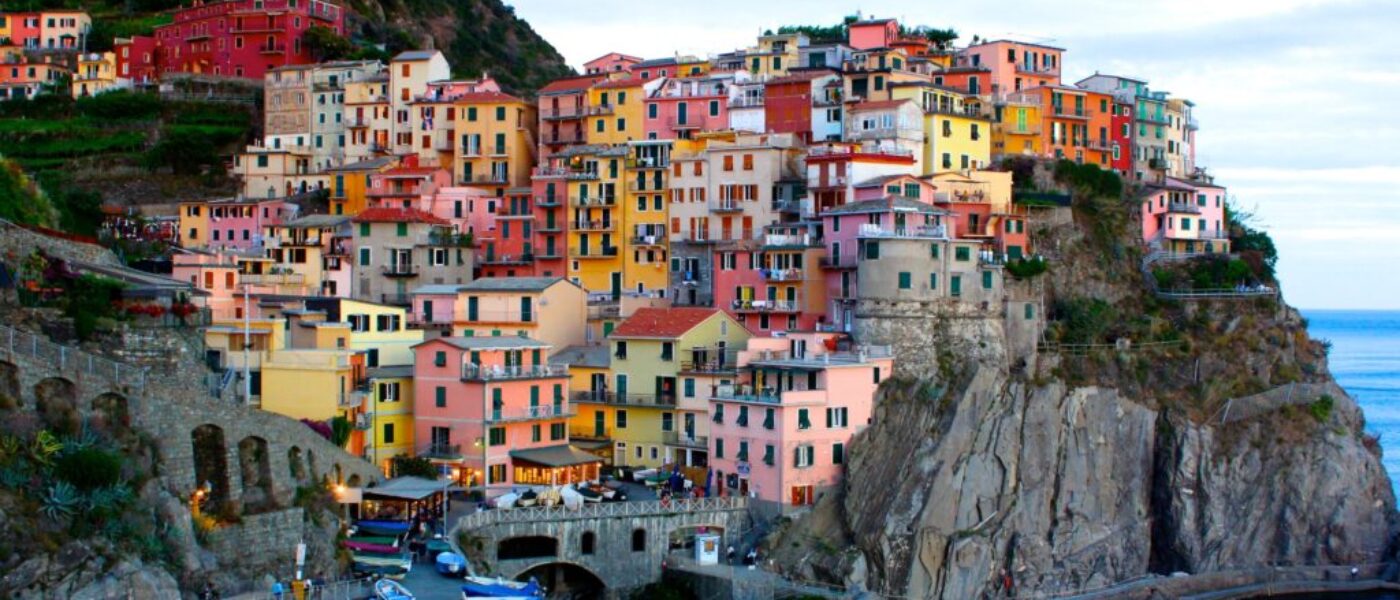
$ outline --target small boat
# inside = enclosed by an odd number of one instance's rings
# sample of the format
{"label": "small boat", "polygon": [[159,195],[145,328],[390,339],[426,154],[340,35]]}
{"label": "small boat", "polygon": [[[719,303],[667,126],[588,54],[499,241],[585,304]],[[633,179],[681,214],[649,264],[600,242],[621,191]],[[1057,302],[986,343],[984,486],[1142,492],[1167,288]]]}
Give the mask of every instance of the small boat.
{"label": "small boat", "polygon": [[407,575],[410,569],[403,566],[393,565],[373,565],[363,564],[357,561],[353,563],[353,571],[359,574],[397,579],[400,579]]}
{"label": "small boat", "polygon": [[398,566],[407,569],[411,569],[412,561],[412,555],[407,553],[391,554],[382,554],[363,552],[352,552],[353,561],[358,565],[375,566]]}
{"label": "small boat", "polygon": [[446,540],[439,538],[428,540],[425,544],[425,548],[427,552],[434,556],[443,552],[452,552],[454,551],[451,545]]}
{"label": "small boat", "polygon": [[526,490],[520,497],[517,504],[522,507],[528,507],[533,506],[537,503],[538,495],[532,490]]}
{"label": "small boat", "polygon": [[414,600],[415,596],[405,587],[401,584],[390,579],[380,579],[374,583],[373,587],[375,595],[375,600]]}
{"label": "small boat", "polygon": [[375,536],[397,536],[402,535],[408,532],[410,528],[410,523],[403,521],[373,520],[362,520],[356,522],[357,530]]}
{"label": "small boat", "polygon": [[435,565],[439,574],[453,576],[461,574],[465,572],[466,560],[463,556],[454,552],[447,551],[438,553],[435,560]]}
{"label": "small boat", "polygon": [[400,549],[394,545],[364,542],[351,539],[343,542],[343,546],[353,551],[382,554],[396,554],[400,552]]}
{"label": "small boat", "polygon": [[577,493],[582,496],[584,501],[590,503],[598,503],[602,501],[604,497],[604,495],[592,489],[585,487],[581,487],[576,490]]}
{"label": "small boat", "polygon": [[544,597],[544,590],[533,577],[529,582],[518,582],[496,578],[476,577],[465,577],[466,585],[462,586],[463,599],[482,598],[495,598],[499,600],[534,600]]}

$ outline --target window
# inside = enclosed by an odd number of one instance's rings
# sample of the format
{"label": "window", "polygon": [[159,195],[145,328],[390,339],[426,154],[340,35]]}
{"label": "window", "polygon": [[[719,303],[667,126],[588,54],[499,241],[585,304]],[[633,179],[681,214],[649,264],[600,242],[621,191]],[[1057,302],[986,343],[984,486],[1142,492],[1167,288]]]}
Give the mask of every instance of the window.
{"label": "window", "polygon": [[736,424],[742,427],[748,427],[748,406],[741,405],[739,408],[739,413],[736,420]]}
{"label": "window", "polygon": [[624,341],[620,341],[616,343],[615,357],[621,359],[627,359],[627,342]]}
{"label": "window", "polygon": [[604,119],[597,119],[595,123],[595,131],[598,133],[603,133],[605,130],[605,123]]}
{"label": "window", "polygon": [[715,457],[720,459],[724,458],[724,440],[721,438],[715,438]]}
{"label": "window", "polygon": [[596,535],[590,531],[588,532],[584,532],[581,537],[580,552],[584,555],[590,555],[594,554]]}
{"label": "window", "polygon": [[743,154],[743,170],[748,171],[752,171],[754,168],[754,158],[752,154]]}
{"label": "window", "polygon": [[929,290],[937,290],[938,273],[930,273],[929,286]]}
{"label": "window", "polygon": [[488,466],[488,483],[501,483],[505,482],[506,464],[496,464]]}
{"label": "window", "polygon": [[873,383],[879,384],[881,380],[881,371],[879,367],[873,367],[872,370],[873,379]]}
{"label": "window", "polygon": [[811,423],[809,417],[809,409],[803,408],[798,409],[798,428],[799,430],[811,428]]}
{"label": "window", "polygon": [[446,352],[442,351],[437,351],[439,352],[435,352],[434,361],[434,366],[441,367],[446,366]]}
{"label": "window", "polygon": [[770,430],[775,429],[775,410],[772,408],[766,408],[764,420],[763,427]]}
{"label": "window", "polygon": [[446,388],[442,386],[437,386],[435,389],[435,406],[439,408],[446,408]]}
{"label": "window", "polygon": [[970,260],[970,247],[964,246],[959,246],[955,248],[955,260],[962,262],[966,262]]}
{"label": "window", "polygon": [[715,100],[711,100],[709,103],[709,115],[713,117],[719,116],[719,102]]}
{"label": "window", "polygon": [[550,441],[556,441],[564,439],[567,435],[567,431],[563,422],[559,422],[550,424]]}
{"label": "window", "polygon": [[663,342],[661,346],[660,360],[665,361],[673,361],[673,342]]}
{"label": "window", "polygon": [[490,446],[501,446],[506,444],[506,430],[502,427],[491,427],[488,434],[489,438],[488,442]]}
{"label": "window", "polygon": [[615,414],[615,426],[620,429],[625,429],[627,426],[627,414],[626,410],[618,409]]}
{"label": "window", "polygon": [[993,273],[990,271],[982,271],[982,285],[983,289],[989,290],[993,288]]}
{"label": "window", "polygon": [[844,460],[844,445],[841,443],[834,443],[832,447],[832,464],[843,464]]}
{"label": "window", "polygon": [[638,528],[632,532],[631,546],[633,552],[644,552],[646,549],[646,530]]}
{"label": "window", "polygon": [[540,442],[542,438],[541,433],[541,424],[533,424],[531,430],[531,442]]}
{"label": "window", "polygon": [[394,424],[388,423],[383,425],[381,439],[382,443],[387,444],[393,444],[395,441],[395,437]]}
{"label": "window", "polygon": [[848,409],[845,407],[831,407],[826,409],[826,426],[829,428],[843,428],[847,426],[847,421]]}
{"label": "window", "polygon": [[1026,303],[1024,306],[1024,317],[1026,320],[1030,320],[1034,318],[1035,309],[1034,304],[1030,303]]}
{"label": "window", "polygon": [[683,389],[684,397],[689,398],[695,397],[695,380],[692,378],[685,378],[683,381]]}
{"label": "window", "polygon": [[662,417],[661,428],[664,432],[674,431],[674,413],[668,412],[663,412],[661,416]]}
{"label": "window", "polygon": [[796,467],[800,468],[812,466],[814,463],[814,447],[810,445],[799,446],[794,449],[794,463]]}
{"label": "window", "polygon": [[874,241],[868,241],[864,243],[865,255],[865,259],[870,260],[875,260],[879,259],[879,243]]}
{"label": "window", "polygon": [[714,406],[712,422],[718,424],[723,424],[724,420],[724,404],[715,404]]}
{"label": "window", "polygon": [[904,290],[912,289],[912,280],[910,272],[898,272],[898,288]]}

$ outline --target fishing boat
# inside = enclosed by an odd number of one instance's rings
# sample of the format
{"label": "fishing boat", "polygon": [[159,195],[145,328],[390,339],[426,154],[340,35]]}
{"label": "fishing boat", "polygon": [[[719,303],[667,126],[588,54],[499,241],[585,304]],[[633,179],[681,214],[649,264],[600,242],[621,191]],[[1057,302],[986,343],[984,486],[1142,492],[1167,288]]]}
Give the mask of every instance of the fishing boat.
{"label": "fishing boat", "polygon": [[538,495],[532,490],[526,490],[520,497],[517,503],[522,507],[528,507],[533,506],[537,503]]}
{"label": "fishing boat", "polygon": [[390,579],[380,579],[374,583],[373,587],[376,600],[414,600],[415,596],[405,587],[401,584]]}
{"label": "fishing boat", "polygon": [[408,532],[410,528],[410,523],[403,521],[377,520],[361,520],[356,522],[357,531],[376,536],[399,536]]}
{"label": "fishing boat", "polygon": [[440,552],[436,555],[435,564],[437,570],[441,575],[455,576],[461,574],[465,571],[466,561],[462,555],[451,551]]}
{"label": "fishing boat", "polygon": [[528,582],[517,582],[498,578],[474,577],[465,577],[466,584],[461,587],[464,599],[483,598],[494,598],[500,600],[535,600],[544,597],[544,590],[535,579],[531,578]]}

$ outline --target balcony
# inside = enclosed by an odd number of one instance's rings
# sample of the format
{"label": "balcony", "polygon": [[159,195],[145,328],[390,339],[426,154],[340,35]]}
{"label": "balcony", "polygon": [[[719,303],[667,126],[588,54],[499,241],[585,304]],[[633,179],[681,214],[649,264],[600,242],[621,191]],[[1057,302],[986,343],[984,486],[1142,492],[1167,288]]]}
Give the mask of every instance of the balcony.
{"label": "balcony", "polygon": [[655,234],[642,235],[635,235],[630,238],[631,243],[636,246],[662,246],[666,244],[666,236],[663,234],[659,235]]}
{"label": "balcony", "polygon": [[1167,206],[1167,211],[1173,213],[1178,213],[1201,214],[1200,206],[1191,202],[1170,202]]}
{"label": "balcony", "polygon": [[821,257],[818,264],[821,268],[834,270],[853,269],[858,266],[858,256],[854,253],[846,253],[839,255],[829,255]]}
{"label": "balcony", "polygon": [[938,103],[928,107],[927,112],[946,115],[973,118],[981,118],[982,116],[976,107],[963,105],[944,103]]}
{"label": "balcony", "polygon": [[683,119],[675,117],[669,117],[666,121],[668,128],[675,130],[680,130],[699,129],[702,125],[702,121],[699,117]]}
{"label": "balcony", "polygon": [[263,54],[286,54],[286,44],[263,44],[259,46],[259,52]]}
{"label": "balcony", "polygon": [[807,247],[812,246],[818,240],[812,234],[776,234],[768,233],[763,236],[763,245],[769,247]]}
{"label": "balcony", "polygon": [[787,269],[759,269],[763,279],[772,282],[783,282],[800,281],[804,279],[804,269],[789,268]]}
{"label": "balcony", "polygon": [[533,311],[503,310],[499,311],[478,311],[474,314],[468,313],[464,321],[468,323],[477,324],[485,324],[508,323],[512,324],[525,323],[531,323],[535,322]]}
{"label": "balcony", "polygon": [[1089,119],[1091,115],[1091,111],[1081,107],[1071,109],[1060,105],[1052,105],[1052,116],[1064,118],[1085,119]]}
{"label": "balcony", "polygon": [[564,177],[569,180],[573,180],[577,181],[584,180],[596,180],[600,177],[598,173],[599,172],[582,169],[576,170],[572,169],[564,171]]}
{"label": "balcony", "polygon": [[382,266],[382,274],[387,277],[417,277],[419,274],[419,267],[413,264],[397,263]]}
{"label": "balcony", "polygon": [[1100,139],[1089,138],[1084,140],[1083,141],[1085,146],[1091,150],[1102,152],[1112,152],[1112,145],[1108,140],[1100,138]]}
{"label": "balcony", "polygon": [[587,247],[579,248],[580,247],[571,248],[570,255],[573,259],[579,260],[600,259],[612,258],[618,256],[618,249],[615,245],[605,247],[595,247],[591,248]]}
{"label": "balcony", "polygon": [[386,305],[399,306],[411,306],[411,302],[412,298],[410,294],[404,293],[386,293],[381,295],[381,303]]}
{"label": "balcony", "polygon": [[676,397],[672,395],[640,394],[621,394],[605,391],[573,391],[570,396],[570,403],[588,403],[633,406],[648,406],[671,407],[676,406]]}
{"label": "balcony", "polygon": [[816,190],[838,188],[846,187],[848,183],[848,178],[844,176],[827,177],[824,181],[818,178],[809,182],[809,188]]}
{"label": "balcony", "polygon": [[734,199],[726,199],[724,200],[716,200],[708,202],[709,210],[716,213],[738,213],[744,211],[744,202]]}
{"label": "balcony", "polygon": [[746,97],[731,98],[727,103],[731,109],[736,108],[748,108],[763,107],[765,104],[765,98],[761,96],[757,97]]}
{"label": "balcony", "polygon": [[434,145],[435,149],[446,152],[450,152],[454,150],[454,141],[449,137],[440,137],[435,140]]}
{"label": "balcony", "polygon": [[556,260],[564,258],[563,254],[557,249],[546,249],[537,253],[534,257],[538,260]]}
{"label": "balcony", "polygon": [[488,254],[481,260],[481,264],[486,265],[523,265],[528,264],[534,261],[535,257],[534,253],[523,253],[519,254],[508,254],[494,255]]}
{"label": "balcony", "polygon": [[590,302],[587,307],[587,318],[591,320],[606,319],[614,319],[620,317],[620,306],[616,301],[608,300],[609,301],[595,303]]}
{"label": "balcony", "polygon": [[473,243],[473,238],[472,234],[466,233],[439,233],[433,232],[428,234],[426,246],[470,247]]}
{"label": "balcony", "polygon": [[603,105],[593,105],[581,107],[581,111],[584,116],[600,116],[613,114],[615,108],[611,105],[605,104]]}
{"label": "balcony", "polygon": [[370,124],[370,119],[363,116],[348,116],[344,121],[347,127],[352,129],[367,128]]}
{"label": "balcony", "polygon": [[1014,126],[1004,126],[1002,133],[1005,135],[1016,135],[1039,136],[1042,131],[1040,124],[1028,124],[1022,125],[1018,124]]}
{"label": "balcony", "polygon": [[[731,385],[716,385],[714,397],[721,400],[738,401],[768,404],[795,403],[821,403],[825,394],[825,389],[808,389],[804,386],[800,386],[787,390],[780,390],[769,387],[759,388],[746,384]],[[766,420],[760,422],[765,429],[774,429],[776,424]]]}
{"label": "balcony", "polygon": [[536,232],[544,234],[558,233],[562,233],[564,228],[562,222],[557,221],[553,222],[548,222],[538,225],[536,229]]}
{"label": "balcony", "polygon": [[498,173],[482,174],[469,177],[464,177],[462,183],[467,184],[500,185],[505,185],[509,184],[508,174],[503,172]]}
{"label": "balcony", "polygon": [[663,441],[665,445],[678,447],[699,448],[703,449],[708,448],[708,437],[704,436],[697,436],[693,432],[677,431],[663,431]]}
{"label": "balcony", "polygon": [[515,409],[493,409],[487,416],[486,421],[490,423],[503,423],[529,421],[545,419],[553,419],[572,416],[576,414],[576,408],[571,405],[561,405],[557,407],[552,405],[542,405],[523,407]]}
{"label": "balcony", "polygon": [[1138,120],[1145,123],[1162,126],[1170,126],[1170,120],[1163,116],[1150,114],[1150,113],[1143,112],[1138,115]]}
{"label": "balcony", "polygon": [[612,428],[604,426],[603,427],[580,425],[569,426],[569,437],[572,439],[577,439],[598,441],[605,440],[611,440],[613,436]]}
{"label": "balcony", "polygon": [[610,207],[616,204],[616,197],[572,197],[570,200],[571,205],[579,207]]}
{"label": "balcony", "polygon": [[615,225],[610,221],[591,220],[589,221],[575,221],[570,224],[571,228],[578,231],[612,231]]}
{"label": "balcony", "polygon": [[256,285],[303,285],[305,282],[305,276],[300,273],[270,273],[268,274],[239,274],[239,282]]}
{"label": "balcony", "polygon": [[357,388],[348,392],[343,392],[338,396],[337,408],[343,410],[355,410],[361,408],[365,403],[369,396],[369,389],[366,387],[362,388]]}
{"label": "balcony", "polygon": [[943,225],[921,225],[889,228],[885,228],[880,225],[872,224],[862,224],[858,232],[858,237],[867,238],[892,238],[915,239],[926,238],[947,239],[947,228]]}
{"label": "balcony", "polygon": [[1022,62],[1017,62],[1015,69],[1017,73],[1024,74],[1042,76],[1058,76],[1059,72],[1058,67],[1054,67],[1043,65],[1029,65]]}
{"label": "balcony", "polygon": [[538,178],[559,178],[566,177],[572,170],[562,167],[553,167],[541,166],[532,169],[532,176]]}
{"label": "balcony", "polygon": [[422,457],[433,459],[455,460],[463,457],[460,444],[440,443],[431,443],[420,448],[417,454]]}
{"label": "balcony", "polygon": [[1154,170],[1165,170],[1168,168],[1168,164],[1166,160],[1162,158],[1150,158],[1148,161],[1148,168]]}
{"label": "balcony", "polygon": [[800,300],[793,299],[783,300],[741,300],[737,299],[732,301],[731,308],[737,312],[750,313],[784,313],[799,312],[803,309]]}
{"label": "balcony", "polygon": [[574,105],[572,106],[546,107],[539,110],[539,115],[541,119],[548,120],[556,120],[577,119],[583,117],[587,112],[587,106]]}
{"label": "balcony", "polygon": [[541,196],[535,198],[535,206],[542,208],[552,208],[561,206],[563,198],[559,196]]}
{"label": "balcony", "polygon": [[468,363],[462,366],[461,379],[465,381],[485,381],[568,377],[568,371],[566,365],[494,365],[482,366]]}

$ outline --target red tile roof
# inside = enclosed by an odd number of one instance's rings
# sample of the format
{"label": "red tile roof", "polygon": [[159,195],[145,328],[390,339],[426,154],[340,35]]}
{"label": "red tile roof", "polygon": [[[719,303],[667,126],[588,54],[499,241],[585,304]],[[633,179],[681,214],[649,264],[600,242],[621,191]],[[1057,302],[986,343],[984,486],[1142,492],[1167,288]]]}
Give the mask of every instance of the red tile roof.
{"label": "red tile roof", "polygon": [[389,222],[424,223],[436,225],[448,225],[448,221],[424,211],[410,208],[386,207],[374,207],[365,209],[352,219],[356,222]]}
{"label": "red tile roof", "polygon": [[525,101],[520,98],[506,93],[491,91],[479,92],[465,93],[458,96],[454,99],[456,103],[492,103],[513,102],[520,103]]}
{"label": "red tile roof", "polygon": [[555,80],[545,86],[539,90],[539,94],[544,94],[559,93],[584,90],[590,87],[596,82],[602,79],[603,75],[588,75]]}
{"label": "red tile roof", "polygon": [[615,337],[671,338],[678,338],[712,316],[722,311],[715,308],[683,307],[674,307],[670,308],[640,308],[616,328],[611,335]]}
{"label": "red tile roof", "polygon": [[622,79],[604,81],[596,84],[594,87],[601,89],[622,88],[640,86],[650,81],[638,78],[624,78]]}

